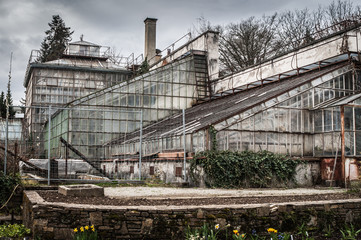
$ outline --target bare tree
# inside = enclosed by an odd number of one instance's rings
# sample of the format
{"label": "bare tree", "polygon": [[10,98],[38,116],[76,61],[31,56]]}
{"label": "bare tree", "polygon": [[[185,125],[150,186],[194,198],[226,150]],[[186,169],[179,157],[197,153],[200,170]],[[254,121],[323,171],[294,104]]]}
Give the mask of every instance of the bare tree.
{"label": "bare tree", "polygon": [[223,33],[221,34],[220,43],[220,59],[224,73],[234,72],[246,67],[259,63],[268,58],[274,55],[275,38],[276,20],[277,14],[270,16],[263,16],[260,20],[253,17],[236,24],[232,23],[226,26]]}
{"label": "bare tree", "polygon": [[191,37],[193,38],[207,31],[217,31],[221,30],[221,27],[219,26],[213,26],[209,20],[208,20],[203,16],[200,17],[195,20],[197,20],[196,25],[193,24],[192,28],[189,29],[189,33],[191,33]]}
{"label": "bare tree", "polygon": [[331,2],[327,7],[319,6],[318,10],[312,11],[305,9],[301,10],[287,11],[280,14],[275,13],[271,16],[264,16],[260,18],[251,17],[238,23],[230,23],[224,27],[211,25],[211,23],[203,17],[198,18],[197,26],[190,31],[196,35],[208,30],[214,30],[220,32],[220,63],[221,75],[235,72],[266,60],[278,55],[288,52],[300,47],[311,43],[318,39],[322,38],[356,24],[361,23],[361,8],[359,5],[355,6],[348,0],[338,0]]}
{"label": "bare tree", "polygon": [[[338,0],[337,2],[333,1],[325,10],[325,14],[327,18],[328,22],[328,26],[333,26],[332,30],[334,31],[338,31],[343,29],[355,23],[355,21],[359,21],[361,12],[360,11],[360,6],[358,6],[354,7],[351,1],[344,1]],[[343,23],[341,24],[336,24],[338,23]]]}
{"label": "bare tree", "polygon": [[314,23],[312,15],[307,8],[302,10],[289,11],[282,13],[278,19],[278,26],[277,33],[278,41],[279,46],[283,46],[282,48],[283,52],[293,49],[297,48],[310,42],[314,41],[314,39],[311,35],[314,29]]}

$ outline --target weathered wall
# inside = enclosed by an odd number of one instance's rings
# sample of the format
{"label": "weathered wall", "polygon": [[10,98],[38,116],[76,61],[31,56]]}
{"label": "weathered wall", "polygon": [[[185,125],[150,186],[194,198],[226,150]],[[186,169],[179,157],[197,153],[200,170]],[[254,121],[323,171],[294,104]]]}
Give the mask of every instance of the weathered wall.
{"label": "weathered wall", "polygon": [[252,228],[262,233],[269,227],[278,227],[284,231],[296,231],[296,227],[304,223],[309,227],[321,228],[330,224],[334,226],[344,226],[344,222],[355,223],[361,220],[361,199],[325,201],[315,202],[300,202],[271,204],[264,204],[201,206],[133,206],[102,206],[44,202],[42,198],[34,191],[25,191],[24,198],[24,224],[31,229],[34,234],[42,239],[71,239],[74,228],[86,225],[94,225],[102,239],[184,239],[184,230],[187,226],[194,227],[202,226],[206,222],[213,224],[219,224],[223,227],[230,223],[231,227],[241,226],[242,231],[252,231]]}
{"label": "weathered wall", "polygon": [[315,186],[315,185],[320,183],[321,179],[321,175],[320,162],[316,161],[309,161],[311,162],[307,162],[307,164],[301,164],[296,167],[296,171],[295,180],[296,184],[300,186]]}
{"label": "weathered wall", "polygon": [[191,50],[207,51],[208,74],[210,80],[214,80],[218,78],[219,70],[219,50],[218,52],[219,44],[219,33],[211,31],[208,31],[175,50],[169,55],[163,58],[150,69],[152,70],[162,66],[164,61],[167,62],[171,62],[176,59],[182,56]]}
{"label": "weathered wall", "polygon": [[297,50],[290,53],[244,70],[226,77],[217,82],[214,86],[214,92],[216,93],[243,86],[253,82],[283,73],[295,70],[295,69],[332,58],[336,57],[336,56],[350,52],[358,52],[361,41],[359,29],[348,31],[347,34],[341,34],[303,48]]}
{"label": "weathered wall", "polygon": [[[166,160],[147,160],[143,159],[142,162],[141,173],[142,179],[156,178],[166,183],[183,182],[183,176],[176,176],[176,168],[182,168],[182,174],[183,172],[183,158],[179,157],[178,159]],[[139,179],[139,161],[122,161],[102,162],[100,167],[106,171],[107,176],[112,176],[123,179],[132,180]],[[154,170],[154,174],[151,174],[151,166]],[[186,166],[188,172],[189,166],[187,162]],[[131,172],[131,168],[132,166],[135,172]]]}
{"label": "weathered wall", "polygon": [[[166,183],[183,182],[183,164],[184,164],[182,156],[175,159],[151,160],[142,160],[141,177],[147,179],[152,178],[156,178]],[[135,160],[131,161],[115,161],[101,162],[101,169],[105,169],[107,176],[130,180],[139,179],[139,161]],[[310,161],[305,164],[301,164],[296,168],[295,184],[298,186],[313,186],[319,183],[321,178],[320,167],[320,163],[317,161]],[[198,171],[200,182],[195,185],[189,177],[189,164],[187,161],[186,167],[187,181],[189,181],[191,186],[205,187],[204,181],[205,175],[204,171]],[[176,168],[181,168],[182,176],[176,176]],[[154,174],[150,175],[150,168],[154,167]],[[133,167],[134,172],[129,171]]]}

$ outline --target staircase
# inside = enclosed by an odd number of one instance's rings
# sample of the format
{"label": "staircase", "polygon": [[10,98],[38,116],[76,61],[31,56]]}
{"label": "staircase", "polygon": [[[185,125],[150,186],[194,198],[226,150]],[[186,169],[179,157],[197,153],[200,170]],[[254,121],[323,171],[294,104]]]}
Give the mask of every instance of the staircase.
{"label": "staircase", "polygon": [[210,87],[208,75],[207,57],[205,54],[201,55],[196,54],[198,55],[194,55],[194,64],[196,83],[196,90],[198,95],[197,102],[198,103],[202,102],[204,101],[210,97]]}

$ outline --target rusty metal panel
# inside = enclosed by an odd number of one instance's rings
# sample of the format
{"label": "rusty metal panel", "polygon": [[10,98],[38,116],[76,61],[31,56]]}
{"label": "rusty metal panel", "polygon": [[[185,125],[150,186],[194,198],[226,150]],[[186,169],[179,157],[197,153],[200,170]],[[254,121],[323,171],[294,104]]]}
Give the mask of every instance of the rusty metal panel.
{"label": "rusty metal panel", "polygon": [[337,158],[336,165],[334,173],[333,174],[333,170],[335,162],[335,158],[323,158],[321,162],[321,179],[324,180],[332,180],[332,174],[333,176],[333,180],[342,180],[342,175],[341,158]]}

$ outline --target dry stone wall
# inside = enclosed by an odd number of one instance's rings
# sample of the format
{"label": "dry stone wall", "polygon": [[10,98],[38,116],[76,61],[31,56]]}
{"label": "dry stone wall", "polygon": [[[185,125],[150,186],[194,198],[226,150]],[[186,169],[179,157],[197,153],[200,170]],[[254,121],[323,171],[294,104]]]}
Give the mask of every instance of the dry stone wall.
{"label": "dry stone wall", "polygon": [[85,225],[94,225],[102,239],[184,239],[184,231],[187,226],[194,227],[202,226],[206,222],[223,226],[229,224],[233,227],[238,226],[244,231],[250,231],[254,229],[260,232],[269,227],[281,227],[284,231],[293,229],[303,223],[316,227],[326,224],[343,226],[345,222],[355,223],[361,221],[361,199],[325,201],[304,203],[300,202],[273,204],[230,205],[226,206],[219,205],[207,206],[105,206],[56,203],[45,202],[35,191],[24,191],[24,197],[23,214],[24,224],[31,229],[34,235],[46,239],[72,239],[73,229]]}

